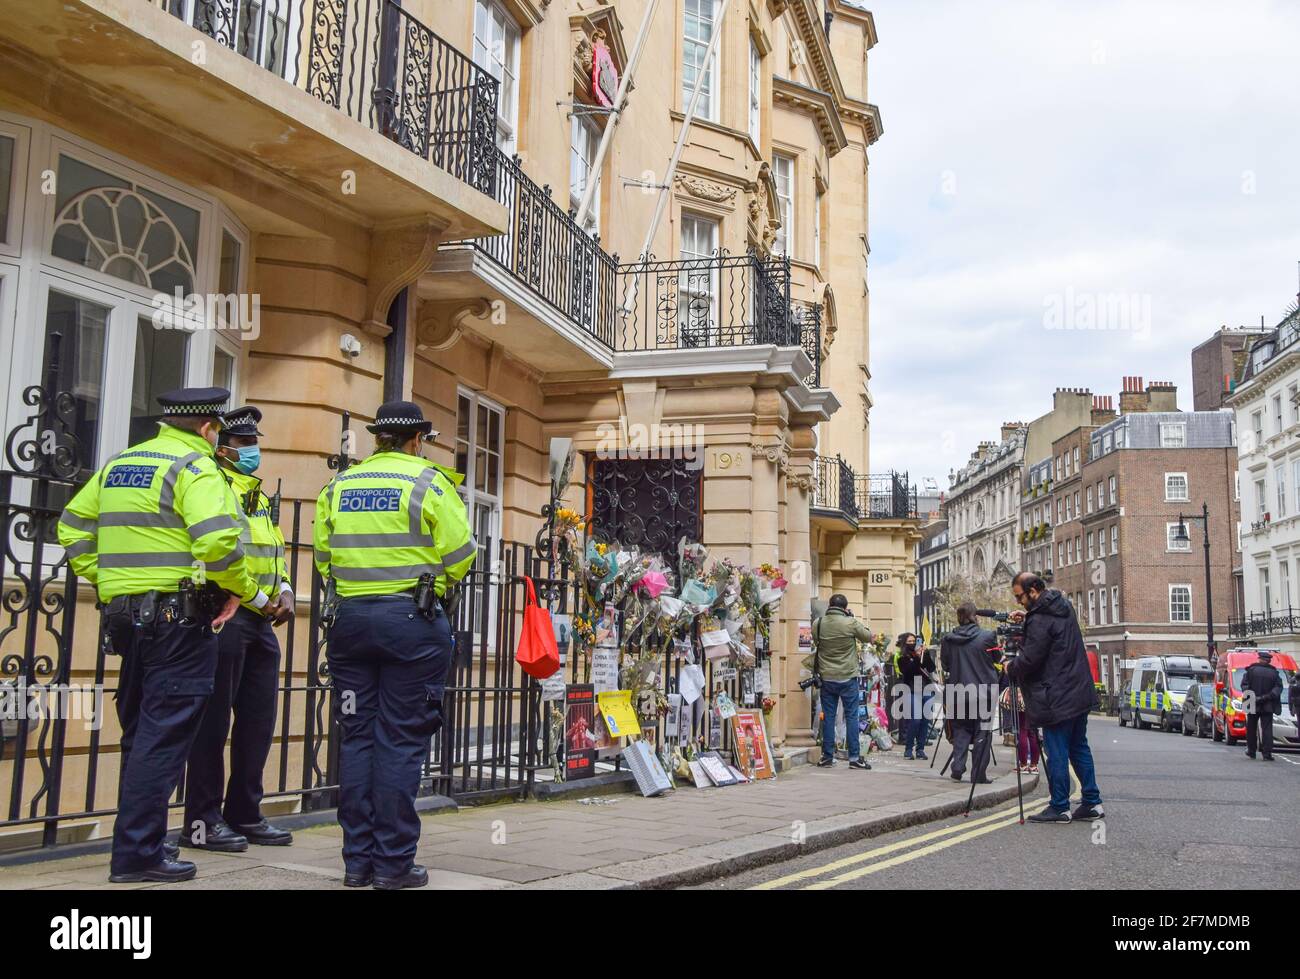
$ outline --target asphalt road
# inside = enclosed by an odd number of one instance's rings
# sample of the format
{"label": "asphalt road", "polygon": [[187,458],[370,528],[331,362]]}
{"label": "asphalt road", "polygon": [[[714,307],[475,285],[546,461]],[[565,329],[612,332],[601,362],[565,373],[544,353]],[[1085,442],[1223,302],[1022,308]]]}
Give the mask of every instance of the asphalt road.
{"label": "asphalt road", "polygon": [[[1114,719],[1093,717],[1088,728],[1107,818],[1095,824],[1019,825],[1015,803],[842,846],[702,885],[703,889],[826,889],[849,888],[1045,889],[1062,888],[1193,889],[1244,886],[1293,890],[1300,886],[1300,755],[1277,752],[1273,763],[1247,760],[1244,748],[1168,733],[1121,728]],[[1045,774],[1037,791],[1024,801],[1026,816],[1043,808],[1048,797]],[[1071,808],[1080,801],[1076,783]]]}

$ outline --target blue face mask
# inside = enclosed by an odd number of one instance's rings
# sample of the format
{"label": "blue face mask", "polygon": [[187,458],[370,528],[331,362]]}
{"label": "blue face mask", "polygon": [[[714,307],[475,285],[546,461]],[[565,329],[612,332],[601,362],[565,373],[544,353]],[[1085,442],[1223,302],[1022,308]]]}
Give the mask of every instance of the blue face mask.
{"label": "blue face mask", "polygon": [[238,448],[239,458],[234,464],[236,469],[244,474],[249,475],[256,471],[260,464],[260,447],[255,444]]}

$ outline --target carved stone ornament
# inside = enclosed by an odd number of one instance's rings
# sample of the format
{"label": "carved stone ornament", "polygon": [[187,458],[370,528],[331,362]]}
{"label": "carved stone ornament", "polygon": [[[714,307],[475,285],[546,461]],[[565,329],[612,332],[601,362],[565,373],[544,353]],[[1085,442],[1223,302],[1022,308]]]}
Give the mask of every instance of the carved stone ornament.
{"label": "carved stone ornament", "polygon": [[446,223],[423,218],[378,227],[372,233],[367,282],[367,317],[362,326],[372,335],[385,336],[392,331],[386,322],[389,306],[402,289],[414,283],[430,265]]}
{"label": "carved stone ornament", "polygon": [[492,312],[491,303],[485,298],[476,298],[445,301],[420,301],[416,330],[416,346],[422,350],[444,351],[455,345],[462,337],[466,320],[487,318]]}
{"label": "carved stone ornament", "polygon": [[689,195],[698,199],[729,206],[733,205],[737,194],[737,189],[718,184],[694,176],[678,174],[675,179],[676,185]]}

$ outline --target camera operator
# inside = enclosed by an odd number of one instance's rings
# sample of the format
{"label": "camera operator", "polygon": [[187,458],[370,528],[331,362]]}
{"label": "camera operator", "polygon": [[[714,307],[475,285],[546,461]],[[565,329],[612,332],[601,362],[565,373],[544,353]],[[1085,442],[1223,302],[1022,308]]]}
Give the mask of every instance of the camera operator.
{"label": "camera operator", "polygon": [[919,648],[917,638],[913,633],[903,633],[897,641],[900,650],[899,665],[899,678],[905,691],[898,695],[906,706],[903,716],[904,759],[926,760],[925,748],[928,742],[929,721],[926,716],[929,702],[932,695],[926,688],[934,679],[935,665],[932,654]]}
{"label": "camera operator", "polygon": [[[1013,613],[1013,621],[1024,621],[1023,652],[1006,666],[1010,678],[1022,685],[1029,723],[1043,727],[1051,802],[1043,811],[1030,817],[1030,821],[1063,823],[1104,818],[1100,794],[1096,784],[1094,765],[1086,734],[1088,714],[1098,703],[1082,635],[1072,606],[1059,591],[1047,588],[1043,578],[1032,572],[1022,572],[1012,581],[1013,596],[1025,611]],[[1082,802],[1071,816],[1069,767],[1072,763],[1082,787]]]}
{"label": "camera operator", "polygon": [[814,652],[814,674],[820,678],[820,696],[823,715],[822,754],[817,767],[832,767],[834,763],[836,711],[841,701],[844,709],[849,768],[869,771],[872,766],[861,756],[859,721],[859,677],[861,670],[857,643],[870,643],[873,635],[849,612],[847,596],[838,593],[831,596],[828,610],[817,622],[813,630]]}
{"label": "camera operator", "polygon": [[986,773],[991,755],[991,737],[999,679],[994,663],[997,645],[997,635],[976,625],[976,605],[965,601],[957,609],[958,627],[943,638],[940,659],[945,675],[945,710],[952,724],[953,755],[951,779],[961,781],[965,772],[967,751],[972,750],[972,782],[991,783]]}

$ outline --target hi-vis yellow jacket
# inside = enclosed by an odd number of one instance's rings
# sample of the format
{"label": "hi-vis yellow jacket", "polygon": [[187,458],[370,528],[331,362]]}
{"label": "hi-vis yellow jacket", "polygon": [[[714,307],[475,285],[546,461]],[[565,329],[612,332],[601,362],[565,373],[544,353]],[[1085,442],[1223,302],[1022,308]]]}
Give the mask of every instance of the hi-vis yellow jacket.
{"label": "hi-vis yellow jacket", "polygon": [[465,507],[455,488],[464,479],[459,473],[404,452],[378,452],[338,476],[323,489],[318,499],[314,533],[315,560],[322,577],[334,579],[339,597],[391,594],[415,588],[420,575],[429,572],[437,574],[436,591],[440,596],[471,569],[476,552]]}
{"label": "hi-vis yellow jacket", "polygon": [[273,597],[283,590],[291,588],[285,553],[285,543],[282,533],[271,517],[270,501],[261,489],[262,482],[260,478],[223,467],[223,471],[238,499],[243,515],[244,526],[241,532],[240,540],[246,555],[249,568],[259,587]]}
{"label": "hi-vis yellow jacket", "polygon": [[126,449],[95,474],[69,502],[58,523],[58,536],[74,571],[97,587],[98,597],[104,602],[121,595],[176,591],[182,580],[209,581],[259,607],[267,602],[250,571],[240,539],[243,523],[236,497],[218,468],[211,445],[200,436],[163,423],[156,437]]}

